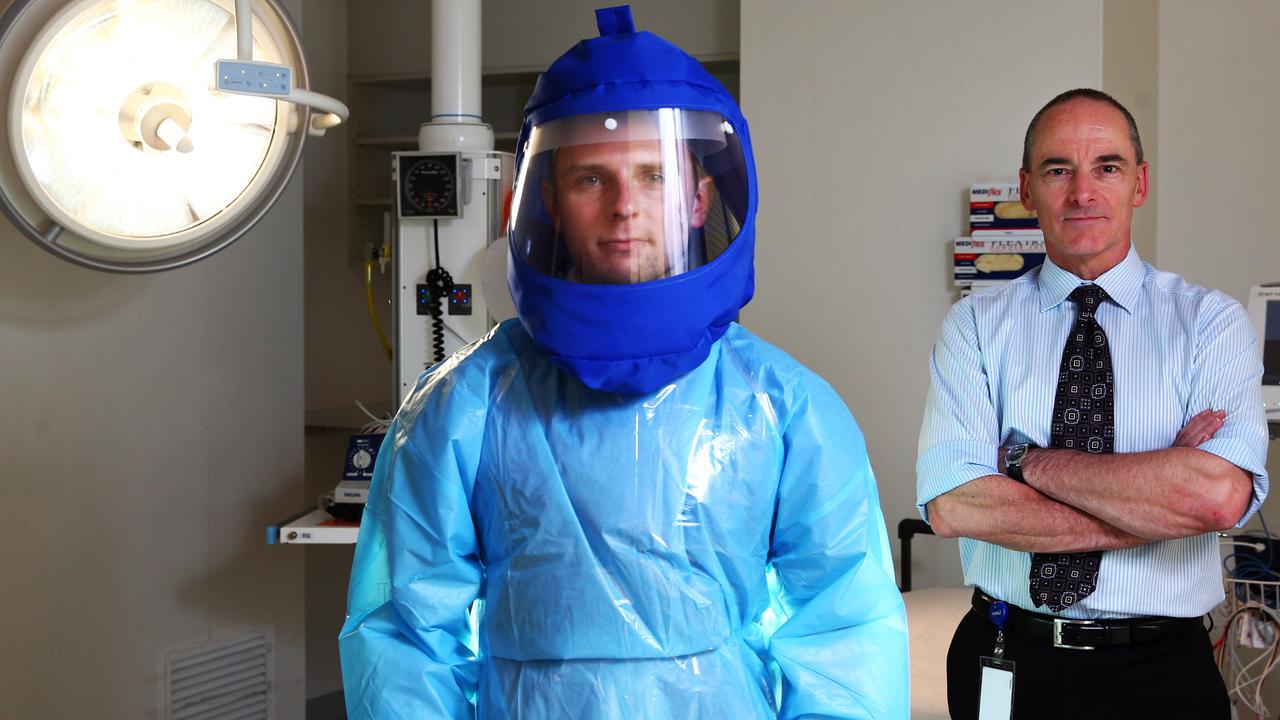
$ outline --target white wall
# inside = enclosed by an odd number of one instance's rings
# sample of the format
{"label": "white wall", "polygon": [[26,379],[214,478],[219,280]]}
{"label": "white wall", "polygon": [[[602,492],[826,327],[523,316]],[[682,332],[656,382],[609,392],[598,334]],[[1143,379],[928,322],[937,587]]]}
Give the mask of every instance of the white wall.
{"label": "white wall", "polygon": [[0,615],[6,623],[0,643],[0,716],[8,718],[157,718],[161,701],[160,672],[163,652],[273,624],[276,640],[277,718],[303,717],[303,564],[300,552],[265,545],[264,527],[295,511],[302,503],[302,184],[299,176],[258,226],[224,252],[185,269],[138,277],[99,273],[73,266],[40,250],[7,223],[0,223],[0,503]]}
{"label": "white wall", "polygon": [[[1280,4],[1267,0],[1234,0],[1210,4],[1165,1],[1159,4],[1159,162],[1158,251],[1160,267],[1182,274],[1195,283],[1221,289],[1244,303],[1253,284],[1280,281],[1280,234],[1274,218],[1275,196],[1280,187],[1280,143],[1275,118],[1280,115],[1280,84],[1276,81],[1280,52],[1275,37],[1280,28]],[[1274,496],[1262,509],[1272,532],[1280,531],[1280,514]],[[1264,701],[1273,712],[1280,704],[1280,687],[1273,681],[1264,686]],[[1268,468],[1274,480],[1280,472],[1280,443],[1272,441]],[[1259,528],[1255,519],[1249,528]]]}
{"label": "white wall", "polygon": [[[390,366],[377,341],[365,304],[362,266],[356,262],[350,230],[348,149],[355,129],[369,120],[356,111],[348,122],[309,142],[304,170],[305,191],[304,206],[305,255],[303,259],[305,347],[305,407],[311,412],[340,407],[350,408],[354,399],[387,406],[391,389]],[[341,688],[337,650],[337,634],[345,613],[345,592],[353,554],[352,545],[294,546],[285,551],[305,557],[306,659],[306,698],[313,699]],[[351,104],[348,86],[348,0],[302,0],[306,22],[303,33],[312,87]],[[324,430],[309,428],[305,438],[306,492],[292,512],[313,505],[321,493],[332,489],[340,476],[349,430]],[[389,290],[384,278],[379,278],[375,297],[389,333],[391,317],[386,300]]]}
{"label": "white wall", "polygon": [[[951,285],[950,240],[967,233],[967,189],[973,181],[1016,178],[1024,129],[1035,111],[1060,90],[1100,84],[1102,2],[849,2],[830,0],[799,3],[742,0],[742,101],[751,128],[760,178],[756,298],[743,314],[744,325],[788,351],[834,384],[862,426],[880,485],[884,513],[892,529],[901,518],[915,518],[915,448],[928,384],[928,355],[944,314],[957,297]],[[913,582],[920,587],[961,583],[955,542],[925,536],[914,543]]]}
{"label": "white wall", "polygon": [[1165,2],[1160,5],[1159,140],[1161,148],[1158,252],[1161,266],[1197,283],[1218,288],[1245,302],[1251,286],[1264,282],[1280,282],[1280,235],[1274,211],[1280,186],[1280,133],[1275,119],[1280,115],[1280,43],[1280,4],[1270,0],[1233,0],[1219,3]]}
{"label": "white wall", "polygon": [[[1280,65],[1280,47],[1273,38],[1280,25],[1280,3],[1238,0],[1209,8],[1194,3],[1166,2],[1160,5],[1160,98],[1162,159],[1159,252],[1161,266],[1202,285],[1218,288],[1245,303],[1250,287],[1265,282],[1280,282],[1280,231],[1269,211],[1280,186],[1280,141],[1274,120],[1280,113],[1280,85],[1274,77]],[[1266,506],[1271,527],[1280,530],[1280,516],[1273,501]],[[1271,472],[1280,472],[1280,453],[1272,443]]]}
{"label": "white wall", "polygon": [[147,717],[158,709],[161,651],[271,623],[276,625],[280,717],[300,717],[302,670],[302,555],[264,544],[264,526],[295,511],[302,499],[301,183],[295,182],[260,226],[219,255],[183,270],[145,277],[106,275],[74,267],[40,250],[6,224],[0,230],[0,456],[4,458],[0,508],[0,616],[7,618],[0,656],[0,697],[11,717]]}
{"label": "white wall", "polygon": [[1159,131],[1159,0],[1103,0],[1103,89],[1127,107],[1138,125],[1145,159],[1151,166],[1148,176],[1148,195],[1143,207],[1134,214],[1131,226],[1131,239],[1141,258],[1158,266],[1159,260],[1156,243],[1158,227],[1160,184]]}

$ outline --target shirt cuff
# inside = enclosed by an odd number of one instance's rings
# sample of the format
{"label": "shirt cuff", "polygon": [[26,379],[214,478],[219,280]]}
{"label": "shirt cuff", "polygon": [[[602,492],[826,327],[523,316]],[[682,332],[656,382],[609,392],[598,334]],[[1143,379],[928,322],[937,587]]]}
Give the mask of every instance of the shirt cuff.
{"label": "shirt cuff", "polygon": [[922,518],[929,523],[926,507],[928,502],[972,480],[989,475],[999,474],[996,464],[998,457],[998,448],[991,444],[975,441],[958,441],[935,445],[920,456],[917,462],[917,508]]}
{"label": "shirt cuff", "polygon": [[1235,527],[1242,528],[1257,511],[1267,496],[1269,488],[1269,480],[1265,467],[1265,461],[1258,458],[1257,453],[1250,448],[1249,444],[1238,439],[1213,437],[1201,444],[1196,448],[1215,455],[1233,464],[1252,475],[1253,491],[1251,500],[1248,508]]}

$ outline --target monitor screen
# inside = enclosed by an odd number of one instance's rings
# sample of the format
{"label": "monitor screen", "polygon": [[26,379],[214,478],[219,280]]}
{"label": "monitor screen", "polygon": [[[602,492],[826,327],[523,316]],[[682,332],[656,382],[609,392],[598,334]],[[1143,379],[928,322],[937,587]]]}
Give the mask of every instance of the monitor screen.
{"label": "monitor screen", "polygon": [[1262,381],[1264,385],[1280,385],[1280,299],[1269,299],[1266,303],[1263,344],[1263,358],[1264,372]]}

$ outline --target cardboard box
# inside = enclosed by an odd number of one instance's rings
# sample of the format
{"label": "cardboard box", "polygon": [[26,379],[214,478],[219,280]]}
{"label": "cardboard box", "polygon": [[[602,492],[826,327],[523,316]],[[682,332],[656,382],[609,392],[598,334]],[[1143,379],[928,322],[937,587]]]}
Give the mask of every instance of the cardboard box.
{"label": "cardboard box", "polygon": [[969,207],[970,213],[970,230],[997,229],[1035,229],[1039,227],[1037,217],[1023,208],[1020,201],[1019,185],[1015,183],[975,183],[971,186]]}
{"label": "cardboard box", "polygon": [[1043,235],[1038,232],[957,238],[953,245],[954,281],[957,286],[965,287],[984,282],[1011,280],[1042,264],[1045,258]]}
{"label": "cardboard box", "polygon": [[1045,250],[1044,235],[1039,229],[1031,230],[982,230],[972,232],[969,238],[961,238],[970,242],[966,244],[967,251],[1004,253],[1011,252],[1044,254]]}

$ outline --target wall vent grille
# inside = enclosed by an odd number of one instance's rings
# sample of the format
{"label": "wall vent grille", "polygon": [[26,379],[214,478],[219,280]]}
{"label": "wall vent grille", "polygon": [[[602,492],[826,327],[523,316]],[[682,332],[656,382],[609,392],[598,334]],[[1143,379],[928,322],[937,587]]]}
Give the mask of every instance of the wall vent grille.
{"label": "wall vent grille", "polygon": [[164,720],[274,720],[273,634],[268,627],[252,632],[166,653],[164,663]]}

